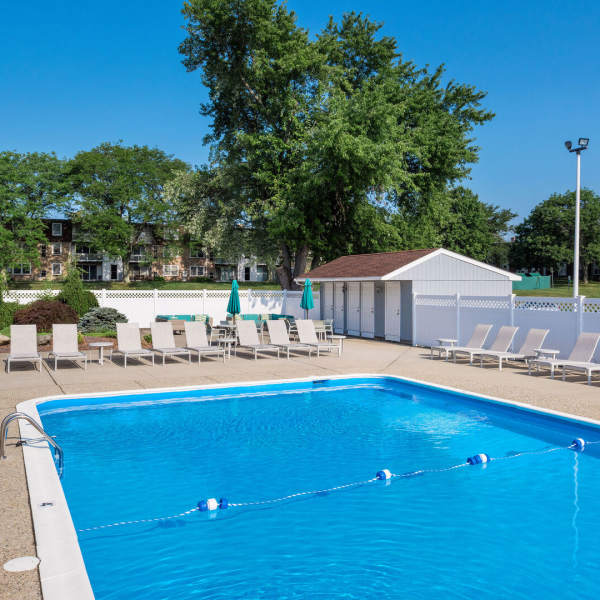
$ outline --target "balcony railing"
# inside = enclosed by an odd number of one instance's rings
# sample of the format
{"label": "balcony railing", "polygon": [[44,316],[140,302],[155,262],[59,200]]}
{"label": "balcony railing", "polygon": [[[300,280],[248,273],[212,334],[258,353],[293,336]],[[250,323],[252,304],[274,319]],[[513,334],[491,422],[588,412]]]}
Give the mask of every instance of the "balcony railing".
{"label": "balcony railing", "polygon": [[103,260],[103,253],[94,253],[90,252],[90,253],[77,252],[75,255],[76,260],[82,262],[87,262],[94,261],[94,262]]}
{"label": "balcony railing", "polygon": [[130,256],[129,262],[144,262],[152,259],[147,256],[148,255],[142,254],[136,254]]}
{"label": "balcony railing", "polygon": [[213,263],[216,265],[235,265],[238,263],[234,260],[221,257],[218,257],[213,259]]}

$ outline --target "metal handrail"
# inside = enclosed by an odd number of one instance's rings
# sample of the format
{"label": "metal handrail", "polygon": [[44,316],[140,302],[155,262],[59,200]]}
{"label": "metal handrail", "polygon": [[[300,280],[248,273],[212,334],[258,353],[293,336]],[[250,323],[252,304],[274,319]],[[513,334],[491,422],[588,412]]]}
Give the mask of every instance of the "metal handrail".
{"label": "metal handrail", "polygon": [[37,429],[44,439],[53,446],[55,458],[58,458],[58,469],[59,477],[62,478],[64,463],[64,453],[61,446],[50,436],[43,429],[31,416],[21,412],[14,412],[5,416],[0,425],[0,459],[6,459],[5,448],[8,426],[12,421],[21,419],[25,420]]}

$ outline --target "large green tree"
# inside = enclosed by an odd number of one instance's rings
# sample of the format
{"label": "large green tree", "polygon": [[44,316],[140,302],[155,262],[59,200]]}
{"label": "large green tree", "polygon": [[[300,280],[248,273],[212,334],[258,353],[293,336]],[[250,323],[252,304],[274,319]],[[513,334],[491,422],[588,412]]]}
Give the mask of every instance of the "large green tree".
{"label": "large green tree", "polygon": [[144,146],[125,146],[121,144],[104,143],[91,150],[79,152],[69,163],[68,174],[74,197],[70,212],[78,231],[79,240],[114,257],[119,257],[123,260],[124,280],[129,281],[129,263],[134,247],[149,242],[145,237],[148,223],[166,238],[179,221],[178,215],[172,204],[165,200],[164,185],[180,171],[189,169],[186,164],[161,150]]}
{"label": "large green tree", "polygon": [[[296,24],[295,14],[275,0],[189,0],[183,7],[188,36],[180,48],[188,71],[200,70],[209,98],[200,111],[212,119],[211,133],[204,140],[212,145],[212,168],[223,172],[222,180],[236,183],[225,188],[224,196],[244,223],[278,248],[283,262],[278,275],[284,288],[293,287],[293,278],[305,270],[308,258],[326,261],[354,248],[356,240],[364,251],[379,248],[396,235],[390,228],[389,204],[421,216],[435,212],[437,199],[445,197],[447,187],[469,174],[469,165],[478,158],[471,137],[472,128],[493,116],[479,105],[485,94],[468,85],[442,82],[443,68],[429,72],[401,59],[394,39],[379,36],[380,25],[357,13],[346,14],[339,25],[332,20],[314,40]],[[367,215],[376,215],[378,228],[372,246],[357,227],[364,227]]]}
{"label": "large green tree", "polygon": [[[529,216],[515,228],[516,236],[511,248],[511,264],[517,267],[557,270],[563,264],[572,265],[574,248],[575,198],[575,192],[569,191],[563,194],[554,194],[533,208]],[[581,191],[580,248],[580,263],[584,282],[588,283],[591,265],[600,262],[600,197],[591,190],[585,189]]]}
{"label": "large green tree", "polygon": [[5,286],[7,269],[16,264],[29,262],[35,265],[39,263],[39,255],[38,244],[46,242],[43,218],[61,211],[67,199],[64,163],[53,154],[45,153],[20,153],[9,151],[0,152],[0,291]]}

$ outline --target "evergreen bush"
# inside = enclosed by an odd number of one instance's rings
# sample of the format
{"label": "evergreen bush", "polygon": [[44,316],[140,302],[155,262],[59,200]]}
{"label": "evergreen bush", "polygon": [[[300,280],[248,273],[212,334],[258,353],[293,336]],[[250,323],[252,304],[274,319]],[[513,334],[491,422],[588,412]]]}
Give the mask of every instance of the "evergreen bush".
{"label": "evergreen bush", "polygon": [[116,323],[120,322],[122,323],[127,322],[127,318],[115,309],[107,307],[96,307],[87,312],[80,320],[78,329],[84,333],[111,331],[116,330]]}
{"label": "evergreen bush", "polygon": [[19,309],[19,304],[15,302],[6,302],[0,299],[0,330],[13,324],[13,320],[15,312]]}
{"label": "evergreen bush", "polygon": [[93,308],[98,306],[98,302],[94,294],[90,291],[85,289],[82,282],[80,270],[75,265],[71,264],[67,269],[67,273],[62,290],[57,297],[58,300],[70,306],[75,310],[80,318],[87,313]]}

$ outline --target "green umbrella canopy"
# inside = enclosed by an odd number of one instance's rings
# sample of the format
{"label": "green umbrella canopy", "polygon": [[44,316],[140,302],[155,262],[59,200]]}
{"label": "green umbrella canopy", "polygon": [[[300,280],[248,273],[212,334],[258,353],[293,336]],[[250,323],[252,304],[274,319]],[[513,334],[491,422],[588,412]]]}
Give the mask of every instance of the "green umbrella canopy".
{"label": "green umbrella canopy", "polygon": [[238,314],[241,312],[237,280],[233,280],[232,287],[227,307],[227,312],[233,315]]}
{"label": "green umbrella canopy", "polygon": [[303,293],[300,304],[301,308],[307,311],[314,308],[314,304],[312,292],[312,285],[310,279],[306,279],[305,282]]}

